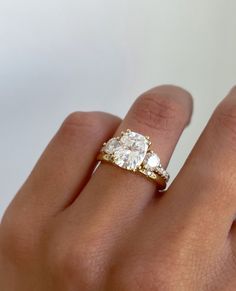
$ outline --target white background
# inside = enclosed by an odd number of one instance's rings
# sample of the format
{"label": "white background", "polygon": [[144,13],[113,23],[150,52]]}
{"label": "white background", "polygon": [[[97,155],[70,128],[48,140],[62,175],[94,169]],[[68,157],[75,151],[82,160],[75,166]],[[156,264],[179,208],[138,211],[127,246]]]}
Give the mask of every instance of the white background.
{"label": "white background", "polygon": [[235,16],[236,0],[111,0],[0,0],[0,216],[26,177],[50,138],[68,113],[77,110],[104,110],[123,116],[137,96],[143,91],[161,83],[173,83],[183,86],[193,94],[195,101],[195,108],[191,128],[187,130],[178,146],[169,169],[173,176],[177,173],[217,103],[235,83],[236,73],[236,20]]}

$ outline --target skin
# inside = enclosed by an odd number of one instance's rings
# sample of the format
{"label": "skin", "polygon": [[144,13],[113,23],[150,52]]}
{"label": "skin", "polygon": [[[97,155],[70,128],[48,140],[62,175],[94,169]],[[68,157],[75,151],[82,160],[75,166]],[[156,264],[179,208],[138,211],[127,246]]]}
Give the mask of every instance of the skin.
{"label": "skin", "polygon": [[171,86],[159,86],[145,93],[137,99],[123,120],[109,114],[100,112],[76,112],[67,117],[39,160],[32,172],[6,211],[0,226],[0,291],[91,291],[95,290],[116,291],[137,291],[142,290],[175,291],[236,290],[236,230],[234,222],[236,206],[236,88],[232,89],[226,98],[219,104],[180,172],[169,188],[164,193],[158,192],[156,186],[144,177],[104,163],[92,175],[96,162],[96,156],[104,141],[128,128],[151,137],[152,147],[161,157],[162,164],[166,167],[184,128],[189,124],[192,111],[192,99],[189,93],[179,87]]}

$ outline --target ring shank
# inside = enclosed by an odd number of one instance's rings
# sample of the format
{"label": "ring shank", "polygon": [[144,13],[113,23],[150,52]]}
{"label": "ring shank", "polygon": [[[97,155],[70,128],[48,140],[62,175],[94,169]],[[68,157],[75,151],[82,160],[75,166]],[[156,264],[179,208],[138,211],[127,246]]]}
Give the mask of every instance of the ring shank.
{"label": "ring shank", "polygon": [[[152,173],[154,174],[151,176],[146,175],[145,173],[138,169],[136,171],[132,171],[146,177],[147,178],[151,181],[156,183],[158,190],[164,190],[166,187],[166,180],[162,177],[156,173]],[[106,154],[107,153],[100,152],[97,157],[97,160],[102,162],[106,162],[111,164],[117,167],[122,168],[120,167],[114,163],[115,162],[111,159],[110,155]],[[126,170],[125,168],[124,170]]]}

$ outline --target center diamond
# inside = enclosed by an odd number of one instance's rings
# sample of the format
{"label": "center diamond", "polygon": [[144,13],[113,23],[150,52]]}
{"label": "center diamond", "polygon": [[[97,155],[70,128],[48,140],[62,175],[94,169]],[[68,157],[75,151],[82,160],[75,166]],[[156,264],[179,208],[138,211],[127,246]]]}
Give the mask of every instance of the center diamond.
{"label": "center diamond", "polygon": [[120,139],[119,144],[120,142],[120,147],[117,148],[114,153],[114,162],[119,166],[126,169],[130,170],[134,170],[138,168],[142,163],[147,152],[149,145],[149,141],[142,135],[135,132],[129,131],[128,131],[124,133]]}

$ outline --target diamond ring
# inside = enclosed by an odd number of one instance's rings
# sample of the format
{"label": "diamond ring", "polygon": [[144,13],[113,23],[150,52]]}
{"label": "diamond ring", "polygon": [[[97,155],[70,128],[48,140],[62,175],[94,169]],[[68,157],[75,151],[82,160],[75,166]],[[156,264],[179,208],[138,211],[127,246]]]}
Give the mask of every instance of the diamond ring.
{"label": "diamond ring", "polygon": [[154,152],[150,148],[151,142],[149,137],[143,135],[132,131],[128,129],[124,132],[122,132],[120,137],[115,137],[111,138],[108,142],[104,143],[102,148],[98,156],[98,161],[104,161],[109,162],[121,168],[135,172],[140,173],[153,180],[158,184],[160,190],[164,190],[169,179],[169,175],[166,170],[162,167],[159,156]]}

